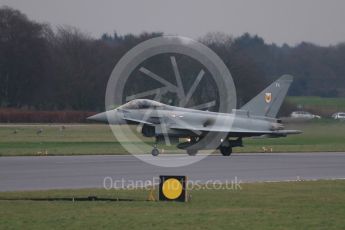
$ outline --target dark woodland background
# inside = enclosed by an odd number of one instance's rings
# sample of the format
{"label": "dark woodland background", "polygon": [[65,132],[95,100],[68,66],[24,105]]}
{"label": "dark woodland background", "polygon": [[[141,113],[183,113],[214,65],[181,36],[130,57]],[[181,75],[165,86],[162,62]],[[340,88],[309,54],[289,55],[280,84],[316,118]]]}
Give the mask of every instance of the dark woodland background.
{"label": "dark woodland background", "polygon": [[[111,34],[105,34],[99,38],[92,37],[76,28],[65,26],[53,28],[49,25],[33,21],[17,10],[2,6],[0,10],[0,107],[4,109],[49,110],[49,111],[66,110],[99,111],[104,110],[104,100],[106,85],[111,72],[118,61],[127,51],[139,43],[150,38],[163,35],[159,32],[149,33],[120,35],[115,32]],[[295,46],[270,44],[266,44],[264,40],[257,35],[243,34],[240,38],[218,32],[206,34],[198,40],[217,53],[228,67],[233,77],[237,90],[239,107],[255,95],[271,82],[284,74],[290,74],[295,76],[295,80],[288,95],[300,96],[345,97],[345,43],[324,47],[306,42],[301,43]],[[165,69],[170,72],[170,67]]]}

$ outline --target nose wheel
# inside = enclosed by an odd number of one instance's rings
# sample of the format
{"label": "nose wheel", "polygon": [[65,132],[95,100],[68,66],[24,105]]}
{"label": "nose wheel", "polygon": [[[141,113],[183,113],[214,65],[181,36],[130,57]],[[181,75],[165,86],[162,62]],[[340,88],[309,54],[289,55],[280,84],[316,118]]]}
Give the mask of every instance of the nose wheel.
{"label": "nose wheel", "polygon": [[158,156],[160,153],[158,148],[157,147],[157,138],[156,141],[151,152],[152,156]]}
{"label": "nose wheel", "polygon": [[160,153],[157,147],[154,147],[152,151],[151,152],[152,155],[154,156],[158,156]]}

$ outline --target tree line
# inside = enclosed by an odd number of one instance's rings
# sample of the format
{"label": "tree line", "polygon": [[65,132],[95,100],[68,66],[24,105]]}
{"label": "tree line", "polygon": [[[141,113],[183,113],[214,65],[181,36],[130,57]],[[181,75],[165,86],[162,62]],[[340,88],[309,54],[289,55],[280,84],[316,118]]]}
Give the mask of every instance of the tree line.
{"label": "tree line", "polygon": [[[76,28],[67,26],[59,26],[55,28],[47,24],[35,22],[19,11],[8,7],[1,7],[0,12],[0,107],[13,108],[26,108],[40,110],[88,110],[99,111],[104,109],[104,100],[106,85],[112,70],[120,58],[130,49],[141,42],[153,37],[162,36],[161,32],[122,35],[116,34],[105,34],[99,38],[92,37]],[[233,77],[237,91],[239,105],[243,104],[265,87],[269,83],[285,73],[295,75],[295,80],[289,93],[293,95],[310,95],[328,97],[345,97],[345,43],[332,46],[324,47],[309,43],[303,42],[295,46],[268,44],[261,38],[256,35],[245,34],[239,37],[234,37],[221,33],[210,33],[198,39],[217,53],[228,67]]]}

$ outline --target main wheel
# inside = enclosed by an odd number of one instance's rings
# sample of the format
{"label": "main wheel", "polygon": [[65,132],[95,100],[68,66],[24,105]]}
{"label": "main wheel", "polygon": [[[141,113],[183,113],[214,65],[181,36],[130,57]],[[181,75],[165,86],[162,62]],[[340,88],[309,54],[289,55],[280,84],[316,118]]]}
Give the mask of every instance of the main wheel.
{"label": "main wheel", "polygon": [[223,156],[230,156],[232,152],[232,148],[230,147],[224,147],[220,146],[220,152],[221,152]]}
{"label": "main wheel", "polygon": [[157,148],[154,148],[151,152],[152,155],[154,156],[158,156],[160,152],[159,151]]}
{"label": "main wheel", "polygon": [[190,156],[195,156],[197,154],[198,150],[190,149],[188,151],[187,149],[187,154]]}

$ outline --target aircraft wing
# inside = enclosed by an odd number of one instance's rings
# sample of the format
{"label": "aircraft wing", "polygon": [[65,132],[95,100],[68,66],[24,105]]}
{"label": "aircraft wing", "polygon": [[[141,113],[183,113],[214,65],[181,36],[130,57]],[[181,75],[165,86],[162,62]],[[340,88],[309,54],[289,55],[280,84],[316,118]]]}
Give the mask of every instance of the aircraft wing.
{"label": "aircraft wing", "polygon": [[298,134],[302,132],[298,130],[278,130],[274,131],[266,130],[256,130],[244,129],[228,127],[205,127],[201,126],[197,127],[189,126],[190,127],[186,126],[183,127],[175,125],[173,125],[168,127],[172,129],[185,130],[196,132],[196,131],[203,132],[215,132],[230,133],[234,135],[239,135],[239,136],[243,135],[248,136],[254,136],[267,135],[273,137],[285,136],[291,134]]}

